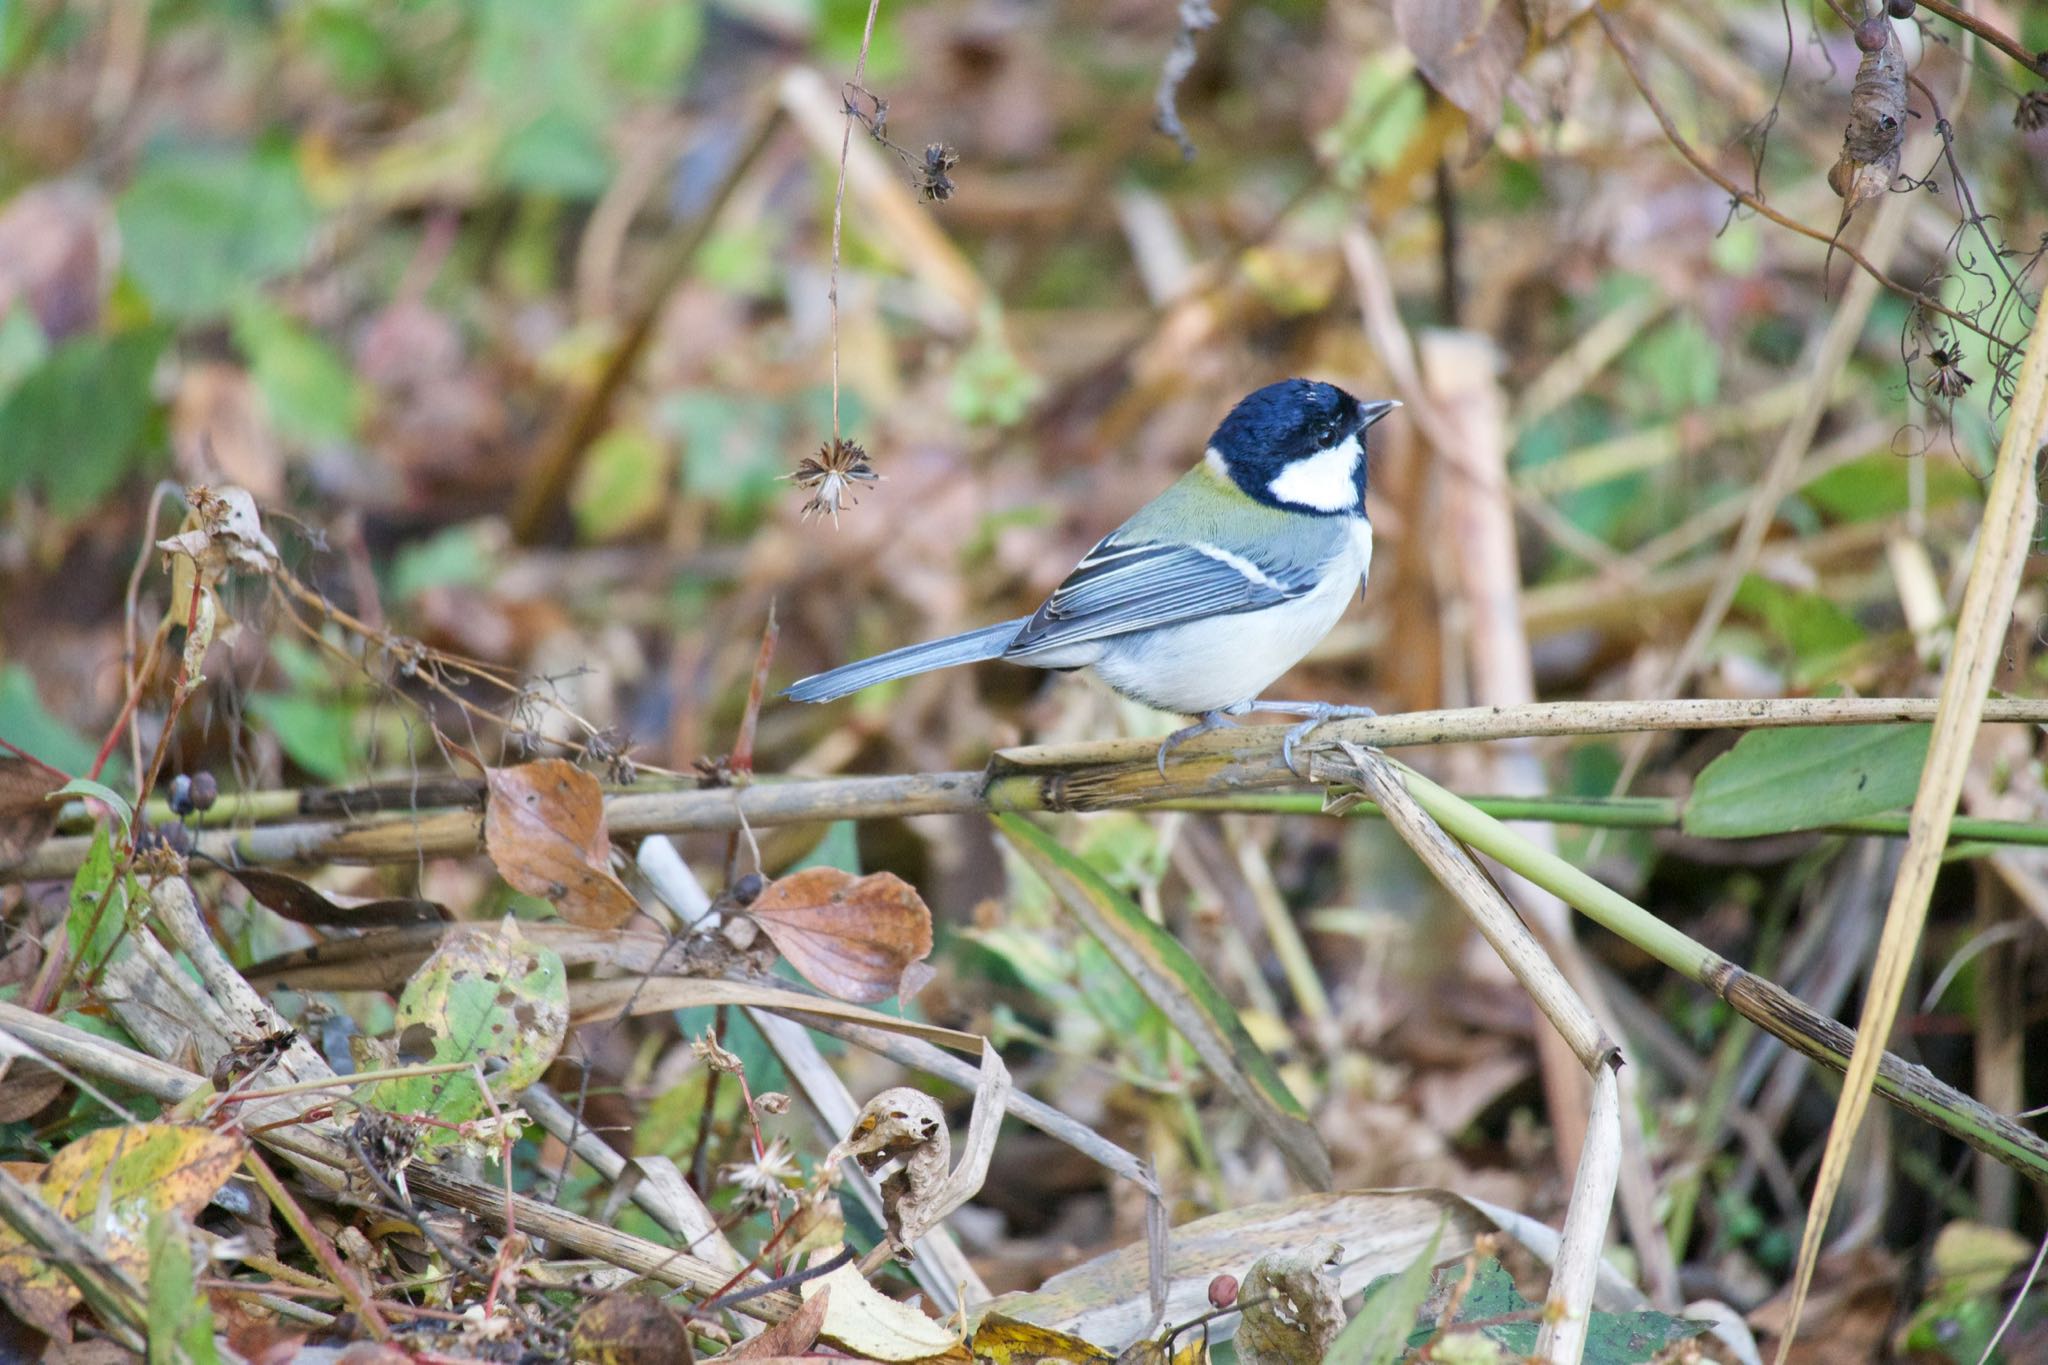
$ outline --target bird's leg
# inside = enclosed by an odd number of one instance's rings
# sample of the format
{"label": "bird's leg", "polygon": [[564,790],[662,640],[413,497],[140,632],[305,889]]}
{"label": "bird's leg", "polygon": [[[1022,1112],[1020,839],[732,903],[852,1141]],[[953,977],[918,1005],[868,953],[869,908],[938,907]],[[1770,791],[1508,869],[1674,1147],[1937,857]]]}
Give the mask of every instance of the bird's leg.
{"label": "bird's leg", "polygon": [[1248,709],[1246,703],[1239,703],[1227,708],[1204,712],[1197,723],[1172,732],[1161,742],[1157,755],[1157,766],[1162,780],[1166,775],[1166,760],[1169,754],[1187,740],[1216,729],[1233,727],[1236,723],[1231,717]]}
{"label": "bird's leg", "polygon": [[1283,739],[1283,760],[1289,770],[1306,779],[1306,774],[1296,767],[1294,760],[1294,747],[1323,723],[1333,719],[1372,718],[1378,715],[1372,708],[1319,702],[1300,702],[1272,701],[1261,699],[1251,703],[1248,709],[1276,714],[1306,716],[1305,720],[1288,730]]}

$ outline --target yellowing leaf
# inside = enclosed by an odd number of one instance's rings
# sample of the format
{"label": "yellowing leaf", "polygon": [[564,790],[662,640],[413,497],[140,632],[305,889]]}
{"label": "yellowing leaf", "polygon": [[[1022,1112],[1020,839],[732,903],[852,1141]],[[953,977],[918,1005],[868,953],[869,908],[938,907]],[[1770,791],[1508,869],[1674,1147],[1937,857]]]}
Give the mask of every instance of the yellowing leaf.
{"label": "yellowing leaf", "polygon": [[966,1365],[972,1358],[953,1331],[911,1307],[885,1297],[861,1275],[857,1264],[850,1261],[828,1274],[806,1282],[799,1288],[806,1301],[828,1291],[830,1297],[819,1338],[853,1355],[886,1362],[901,1362],[941,1358]]}
{"label": "yellowing leaf", "polygon": [[1028,1323],[992,1312],[982,1320],[972,1337],[972,1349],[977,1362],[987,1361],[992,1365],[1105,1365],[1116,1358],[1113,1354],[1077,1336]]}
{"label": "yellowing leaf", "polygon": [[[475,1062],[501,1104],[541,1076],[558,1051],[568,1023],[568,998],[564,967],[554,951],[519,934],[516,921],[508,920],[497,930],[478,927],[452,936],[420,967],[401,997],[396,1018],[400,1054],[406,1062]],[[365,1103],[388,1114],[428,1114],[452,1125],[480,1118],[490,1109],[473,1069],[383,1080],[368,1092]],[[445,1128],[427,1126],[419,1135],[424,1146],[452,1141],[456,1136]]]}
{"label": "yellowing leaf", "polygon": [[[73,1225],[110,1261],[141,1281],[146,1278],[148,1230],[153,1216],[164,1212],[188,1221],[211,1199],[241,1162],[244,1141],[207,1128],[167,1123],[147,1123],[100,1129],[73,1142],[55,1156],[30,1188]],[[0,1223],[0,1296],[23,1318],[45,1329],[62,1321],[81,1297],[75,1284],[9,1226]]]}

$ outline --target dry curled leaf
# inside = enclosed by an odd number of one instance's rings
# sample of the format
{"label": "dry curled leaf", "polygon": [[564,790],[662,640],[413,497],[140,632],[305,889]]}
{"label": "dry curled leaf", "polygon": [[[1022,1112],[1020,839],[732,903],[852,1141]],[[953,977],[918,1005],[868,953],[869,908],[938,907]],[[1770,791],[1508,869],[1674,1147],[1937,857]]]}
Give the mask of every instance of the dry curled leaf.
{"label": "dry curled leaf", "polygon": [[1845,129],[1841,154],[1828,173],[1828,184],[1844,202],[1842,222],[1863,204],[1883,194],[1900,171],[1907,105],[1905,56],[1895,30],[1881,15],[1858,27],[1858,44],[1864,51],[1851,94],[1849,121]]}
{"label": "dry curled leaf", "polygon": [[285,919],[302,924],[359,928],[386,927],[412,923],[451,922],[456,918],[445,906],[430,900],[407,898],[368,900],[344,906],[302,880],[267,869],[250,867],[240,868],[222,866],[222,870],[241,884],[256,902]]}
{"label": "dry curled leaf", "polygon": [[870,1175],[891,1161],[901,1161],[901,1169],[882,1180],[880,1188],[889,1232],[901,1246],[917,1241],[947,1210],[938,1206],[950,1168],[951,1140],[941,1106],[930,1096],[911,1087],[895,1087],[877,1094],[862,1109],[850,1133],[827,1156],[828,1171],[849,1155]]}
{"label": "dry curled leaf", "polygon": [[1341,1256],[1338,1244],[1325,1238],[1299,1251],[1272,1252],[1258,1259],[1244,1277],[1238,1299],[1243,1304],[1242,1321],[1235,1338],[1239,1358],[1247,1365],[1319,1365],[1346,1321],[1339,1284],[1331,1269]]}
{"label": "dry curled leaf", "polygon": [[487,771],[486,849],[493,864],[514,889],[549,900],[573,924],[603,928],[617,927],[639,908],[630,891],[610,870],[610,844],[604,825],[602,791],[595,778],[565,760],[545,759]]}
{"label": "dry curled leaf", "polygon": [[279,551],[264,531],[254,499],[246,490],[228,485],[217,489],[198,484],[187,490],[186,497],[190,510],[178,534],[158,541],[156,546],[175,561],[179,557],[192,561],[204,583],[211,587],[231,568],[266,574],[279,563]]}
{"label": "dry curled leaf", "polygon": [[889,872],[856,878],[840,869],[816,866],[773,881],[747,910],[793,967],[811,983],[840,999],[869,1005],[904,991],[906,972],[932,949],[931,913],[914,888]]}

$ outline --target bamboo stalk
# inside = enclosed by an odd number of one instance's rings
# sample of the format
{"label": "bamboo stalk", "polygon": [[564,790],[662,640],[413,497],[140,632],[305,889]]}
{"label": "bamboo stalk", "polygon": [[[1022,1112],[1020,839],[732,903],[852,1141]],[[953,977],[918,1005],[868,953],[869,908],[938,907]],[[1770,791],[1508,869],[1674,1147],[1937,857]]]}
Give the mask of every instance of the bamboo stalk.
{"label": "bamboo stalk", "polygon": [[[1845,1071],[1858,1038],[1854,1030],[1817,1012],[1789,992],[1727,960],[1562,858],[1544,852],[1416,772],[1403,768],[1407,791],[1451,835],[1555,894],[1661,962],[1726,1000],[1737,1012],[1792,1048],[1837,1073]],[[2048,1141],[1940,1081],[1930,1071],[1885,1052],[1879,1063],[1876,1090],[1893,1104],[2043,1184],[2048,1184]]]}
{"label": "bamboo stalk", "polygon": [[[1085,811],[1152,805],[1299,784],[1279,754],[1284,725],[1226,729],[1196,738],[1174,752],[1163,779],[1155,766],[1157,740],[1143,737],[997,751],[987,771],[764,781],[738,788],[617,793],[606,798],[607,829],[620,838],[786,824],[992,811]],[[1346,741],[1379,749],[1528,737],[1932,721],[1937,703],[1929,698],[1800,698],[1790,699],[1559,702],[1418,712],[1328,723],[1304,753]],[[230,865],[410,862],[421,857],[470,855],[482,850],[481,816],[472,809],[291,822],[236,830],[202,831],[194,837],[198,852]],[[69,836],[46,840],[22,862],[0,871],[0,883],[73,876],[90,849],[89,838]],[[2048,700],[2002,699],[1984,703],[1985,722],[2048,723]]]}
{"label": "bamboo stalk", "polygon": [[1589,1078],[1587,1115],[1541,1332],[1536,1345],[1536,1358],[1554,1365],[1578,1365],[1586,1345],[1601,1254],[1621,1167],[1623,1143],[1615,1071],[1622,1061],[1620,1051],[1560,969],[1470,853],[1425,812],[1388,759],[1347,744],[1342,763],[1330,761],[1317,766],[1333,780],[1352,783],[1371,793],[1401,837],[1462,906],[1564,1041]]}

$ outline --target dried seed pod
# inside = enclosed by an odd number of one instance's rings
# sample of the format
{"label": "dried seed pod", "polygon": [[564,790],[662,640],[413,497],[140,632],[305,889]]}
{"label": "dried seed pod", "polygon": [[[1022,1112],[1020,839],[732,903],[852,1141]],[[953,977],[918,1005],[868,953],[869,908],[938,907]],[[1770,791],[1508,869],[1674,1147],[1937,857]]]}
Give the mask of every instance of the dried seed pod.
{"label": "dried seed pod", "polygon": [[1851,93],[1849,121],[1845,129],[1841,154],[1827,175],[1829,186],[1844,200],[1843,222],[1860,206],[1885,192],[1899,170],[1906,115],[1906,57],[1889,20],[1880,15],[1863,22],[1856,29],[1858,47],[1864,52]]}

